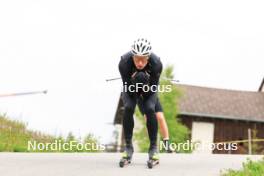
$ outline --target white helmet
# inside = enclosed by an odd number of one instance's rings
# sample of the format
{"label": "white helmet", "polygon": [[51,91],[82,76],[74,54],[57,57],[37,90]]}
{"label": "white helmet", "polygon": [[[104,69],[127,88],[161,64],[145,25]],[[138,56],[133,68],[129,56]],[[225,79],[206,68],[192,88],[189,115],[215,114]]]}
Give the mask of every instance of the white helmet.
{"label": "white helmet", "polygon": [[149,56],[151,53],[151,48],[152,48],[149,41],[147,39],[141,38],[137,40],[136,40],[132,46],[131,51],[134,55],[143,56]]}

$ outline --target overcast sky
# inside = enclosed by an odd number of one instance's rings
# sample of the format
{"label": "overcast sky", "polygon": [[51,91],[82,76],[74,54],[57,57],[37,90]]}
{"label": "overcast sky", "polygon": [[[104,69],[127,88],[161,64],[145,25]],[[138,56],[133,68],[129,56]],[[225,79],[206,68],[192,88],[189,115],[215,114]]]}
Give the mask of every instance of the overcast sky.
{"label": "overcast sky", "polygon": [[74,1],[58,0],[10,1],[0,1],[0,93],[18,92],[48,89],[48,95],[37,95],[18,97],[0,98],[0,112],[6,112],[11,118],[26,121],[30,129],[35,129],[52,134],[66,134],[71,130],[77,135],[83,135],[91,132],[100,137],[102,142],[106,142],[110,140],[113,127],[107,123],[114,121],[113,120],[121,87],[121,81],[106,83],[105,78],[119,77],[117,66],[121,55],[128,51],[134,40],[140,37],[146,37],[151,41],[154,52],[160,56],[164,65],[173,64],[175,68],[175,77],[185,84],[231,89],[255,91],[257,90],[264,76],[263,68],[264,62],[264,1],[227,0],[217,1],[208,0],[164,1],[146,1],[140,0],[126,1],[120,0]]}

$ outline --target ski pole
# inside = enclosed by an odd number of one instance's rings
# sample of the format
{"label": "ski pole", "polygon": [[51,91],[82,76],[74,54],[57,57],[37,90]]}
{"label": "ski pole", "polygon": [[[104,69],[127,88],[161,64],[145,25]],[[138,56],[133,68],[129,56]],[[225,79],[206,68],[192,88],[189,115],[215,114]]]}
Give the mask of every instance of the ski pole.
{"label": "ski pole", "polygon": [[110,81],[118,80],[122,78],[120,77],[116,78],[106,79],[107,82]]}
{"label": "ski pole", "polygon": [[28,92],[14,93],[4,94],[0,94],[0,97],[4,97],[15,96],[30,95],[35,94],[47,94],[48,91],[46,90],[42,91],[34,91]]}
{"label": "ski pole", "polygon": [[[106,82],[117,80],[121,79],[121,77],[116,78],[106,79]],[[179,80],[170,79],[166,79],[164,80],[175,82],[179,82]]]}

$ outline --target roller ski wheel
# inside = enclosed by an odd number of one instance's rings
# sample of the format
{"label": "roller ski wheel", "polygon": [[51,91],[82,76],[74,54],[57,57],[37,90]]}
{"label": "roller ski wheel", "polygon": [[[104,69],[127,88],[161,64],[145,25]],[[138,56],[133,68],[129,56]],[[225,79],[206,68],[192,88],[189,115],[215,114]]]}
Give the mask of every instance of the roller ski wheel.
{"label": "roller ski wheel", "polygon": [[159,164],[159,160],[157,160],[151,159],[147,161],[147,165],[149,169],[151,169],[155,166]]}
{"label": "roller ski wheel", "polygon": [[127,165],[131,163],[131,160],[126,158],[122,158],[119,163],[119,166],[122,168]]}

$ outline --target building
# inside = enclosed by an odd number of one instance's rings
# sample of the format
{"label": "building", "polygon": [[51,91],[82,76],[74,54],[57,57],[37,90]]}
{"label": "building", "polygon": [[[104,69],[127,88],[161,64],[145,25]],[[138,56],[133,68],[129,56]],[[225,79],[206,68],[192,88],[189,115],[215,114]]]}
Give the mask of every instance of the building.
{"label": "building", "polygon": [[[247,140],[249,136],[253,137],[253,131],[256,132],[256,138],[260,139],[264,139],[264,78],[257,92],[249,91],[243,91],[223,89],[212,88],[188,85],[181,84],[177,84],[177,87],[183,92],[183,96],[180,98],[179,105],[179,111],[178,117],[181,122],[189,128],[191,132],[190,137],[191,141],[198,141],[202,143],[215,143],[228,141]],[[238,150],[233,151],[231,150],[223,150],[203,151],[207,153],[241,153],[239,154],[247,153],[248,149],[248,143],[238,143]],[[123,113],[123,104],[121,99],[119,99],[118,106],[114,120],[114,124],[121,124]],[[258,142],[258,145],[263,148],[259,149],[264,150],[264,142]],[[121,133],[121,139],[123,133]],[[118,144],[121,144],[120,140]]]}

